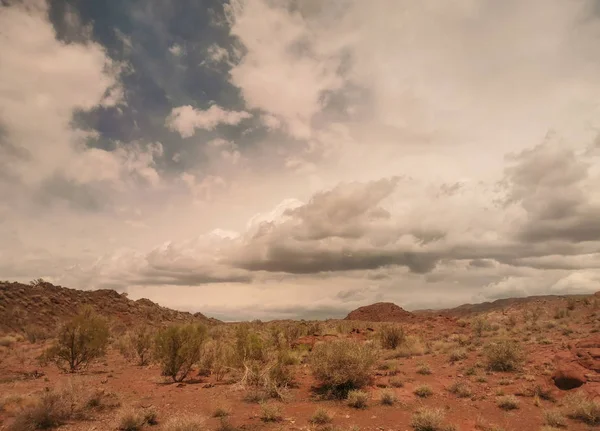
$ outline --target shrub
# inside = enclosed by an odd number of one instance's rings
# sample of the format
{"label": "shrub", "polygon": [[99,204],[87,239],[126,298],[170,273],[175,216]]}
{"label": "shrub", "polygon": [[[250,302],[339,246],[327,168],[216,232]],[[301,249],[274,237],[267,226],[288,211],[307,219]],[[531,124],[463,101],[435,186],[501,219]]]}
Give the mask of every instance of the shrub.
{"label": "shrub", "polygon": [[420,356],[424,354],[426,349],[421,339],[417,337],[413,336],[407,336],[401,345],[392,353],[391,357],[398,358],[403,358],[415,356]]}
{"label": "shrub", "polygon": [[150,359],[155,335],[151,329],[147,326],[140,326],[136,328],[127,336],[129,344],[136,359],[138,365],[143,366],[148,364]]}
{"label": "shrub", "polygon": [[600,424],[600,404],[596,401],[587,397],[582,393],[576,393],[567,397],[564,402],[566,406],[566,415],[570,418],[580,421],[589,425],[596,425]]}
{"label": "shrub", "polygon": [[310,422],[314,424],[321,425],[327,424],[331,422],[332,418],[329,412],[322,408],[318,408],[315,412],[310,419]]}
{"label": "shrub", "polygon": [[420,386],[419,386],[413,391],[415,395],[416,395],[422,398],[426,398],[432,395],[433,395],[433,390],[427,385],[422,385]]}
{"label": "shrub", "polygon": [[396,377],[393,377],[389,379],[389,382],[390,386],[394,387],[399,388],[404,386],[404,382],[400,379]]}
{"label": "shrub", "polygon": [[558,410],[549,410],[544,412],[544,421],[546,425],[557,428],[562,428],[567,426],[566,417]]}
{"label": "shrub", "polygon": [[162,431],[205,431],[204,421],[200,418],[193,417],[191,416],[187,417],[183,417],[179,416],[171,419],[161,427]]}
{"label": "shrub", "polygon": [[71,414],[69,407],[59,393],[55,392],[46,392],[33,405],[21,411],[17,416],[9,429],[11,431],[24,431],[48,429],[57,427],[65,423],[69,418]]}
{"label": "shrub", "polygon": [[397,399],[394,393],[390,391],[383,391],[381,394],[380,401],[382,405],[390,405],[388,406],[394,405]]}
{"label": "shrub", "polygon": [[466,384],[463,382],[455,382],[455,383],[451,385],[448,389],[449,392],[454,394],[458,396],[460,398],[467,398],[472,396],[472,391],[470,387]]}
{"label": "shrub", "polygon": [[518,369],[524,360],[524,356],[521,347],[516,341],[504,340],[490,344],[485,349],[485,354],[487,361],[487,366],[489,370],[496,371],[514,371]]}
{"label": "shrub", "polygon": [[478,337],[481,337],[485,331],[489,331],[491,330],[491,326],[489,322],[483,318],[481,317],[477,317],[472,323],[472,327],[475,333]]}
{"label": "shrub", "polygon": [[12,347],[16,342],[16,338],[11,336],[2,336],[4,337],[0,337],[0,347]]}
{"label": "shrub", "polygon": [[118,430],[123,431],[139,431],[143,426],[145,421],[143,416],[140,412],[130,409],[121,413],[121,414],[118,420]]}
{"label": "shrub", "polygon": [[432,374],[431,368],[430,368],[428,364],[422,363],[418,365],[416,372],[419,374],[424,375],[428,375]]}
{"label": "shrub", "polygon": [[434,409],[430,408],[421,408],[414,413],[411,419],[411,426],[416,431],[451,431],[455,429],[454,426],[444,425],[444,418],[445,414],[443,410],[438,408]]}
{"label": "shrub", "polygon": [[281,413],[281,409],[277,405],[266,403],[261,403],[261,410],[260,419],[264,422],[280,422],[283,418]]}
{"label": "shrub", "polygon": [[401,327],[393,325],[386,325],[381,327],[379,335],[380,342],[382,347],[386,349],[395,349],[405,341],[405,335],[404,331]]}
{"label": "shrub", "polygon": [[45,341],[52,337],[51,332],[47,329],[43,327],[35,325],[29,325],[24,328],[24,332],[25,336],[30,343],[36,343]]}
{"label": "shrub", "polygon": [[450,353],[449,357],[449,361],[453,363],[467,358],[467,352],[463,349],[455,349]]}
{"label": "shrub", "polygon": [[497,399],[497,405],[504,410],[514,410],[519,408],[519,401],[515,396],[509,395],[505,395],[507,396],[502,396]]}
{"label": "shrub", "polygon": [[376,355],[371,345],[367,344],[361,344],[357,342],[344,340],[320,344],[315,346],[310,357],[310,365],[314,376],[323,386],[331,391],[334,396],[344,397],[350,390],[360,388],[369,382],[371,370],[376,360]]}
{"label": "shrub", "polygon": [[241,367],[247,361],[259,361],[263,362],[266,361],[266,350],[263,342],[259,334],[252,330],[251,329],[249,324],[241,324],[236,328],[235,339],[235,361],[237,365]]}
{"label": "shrub", "polygon": [[351,390],[348,394],[347,400],[347,404],[351,407],[359,409],[363,409],[367,407],[369,396],[366,392],[359,390]]}
{"label": "shrub", "polygon": [[196,362],[200,359],[200,350],[206,335],[206,328],[201,325],[186,324],[188,325],[174,325],[166,328],[158,332],[155,341],[155,349],[154,354],[156,359],[160,364],[162,368],[162,375],[170,377],[176,382],[182,382],[187,376]]}
{"label": "shrub", "polygon": [[230,411],[222,407],[219,407],[214,411],[213,416],[214,417],[226,417],[230,415]]}
{"label": "shrub", "polygon": [[109,330],[105,319],[97,315],[89,308],[85,308],[83,311],[71,320],[60,327],[57,339],[53,345],[45,353],[45,357],[55,363],[61,369],[65,371],[74,372],[87,367],[92,361],[105,355],[105,351],[108,344],[109,336]]}

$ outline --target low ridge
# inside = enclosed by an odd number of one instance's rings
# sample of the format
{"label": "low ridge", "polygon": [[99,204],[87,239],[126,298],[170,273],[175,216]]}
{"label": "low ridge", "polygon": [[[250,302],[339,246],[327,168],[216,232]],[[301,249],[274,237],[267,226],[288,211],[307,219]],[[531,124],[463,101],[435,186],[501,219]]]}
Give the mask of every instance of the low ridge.
{"label": "low ridge", "polygon": [[200,313],[192,313],[173,310],[163,307],[145,298],[134,301],[113,290],[107,289],[91,291],[86,291],[56,286],[47,282],[40,281],[30,285],[14,282],[0,282],[0,330],[19,330],[28,325],[35,326],[52,327],[64,320],[76,314],[82,306],[90,306],[97,312],[123,325],[127,325],[143,323],[155,326],[173,322],[202,322],[208,324],[222,323],[216,319],[209,318]]}

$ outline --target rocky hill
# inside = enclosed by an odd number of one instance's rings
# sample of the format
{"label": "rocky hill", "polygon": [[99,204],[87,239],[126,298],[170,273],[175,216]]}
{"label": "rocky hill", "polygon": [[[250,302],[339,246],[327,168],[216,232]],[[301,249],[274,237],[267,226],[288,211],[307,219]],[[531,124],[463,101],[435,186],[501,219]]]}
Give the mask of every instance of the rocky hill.
{"label": "rocky hill", "polygon": [[346,320],[355,320],[375,322],[406,322],[415,318],[416,316],[393,303],[385,302],[381,302],[370,305],[361,307],[349,313],[345,319]]}
{"label": "rocky hill", "polygon": [[13,330],[18,331],[27,326],[38,326],[46,328],[54,328],[60,322],[76,314],[82,306],[90,306],[97,312],[109,318],[116,324],[126,326],[142,323],[156,326],[173,322],[200,322],[208,324],[220,323],[220,321],[207,317],[200,313],[181,312],[162,307],[148,299],[130,300],[124,295],[112,290],[105,290],[85,291],[56,286],[46,282],[39,282],[34,285],[29,285],[13,282],[0,282],[0,330],[7,331]]}

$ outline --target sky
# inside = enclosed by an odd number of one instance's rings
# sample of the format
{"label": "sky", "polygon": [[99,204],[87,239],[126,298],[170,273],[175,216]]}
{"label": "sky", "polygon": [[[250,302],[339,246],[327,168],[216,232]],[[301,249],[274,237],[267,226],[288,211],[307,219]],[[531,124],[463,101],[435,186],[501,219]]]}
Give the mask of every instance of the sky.
{"label": "sky", "polygon": [[26,282],[38,278],[77,289],[114,289],[134,299],[145,297],[167,307],[199,312],[224,320],[342,317],[353,308],[379,301],[393,302],[407,309],[443,308],[513,296],[589,293],[600,290],[600,6],[598,0],[458,0],[454,2],[397,0],[179,0],[141,0],[102,2],[87,0],[0,0],[0,279]]}

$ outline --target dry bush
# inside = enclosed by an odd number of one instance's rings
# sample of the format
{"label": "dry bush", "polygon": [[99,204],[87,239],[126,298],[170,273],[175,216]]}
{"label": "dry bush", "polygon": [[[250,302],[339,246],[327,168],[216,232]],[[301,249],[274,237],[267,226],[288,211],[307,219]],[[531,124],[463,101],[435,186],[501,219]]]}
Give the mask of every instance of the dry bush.
{"label": "dry bush", "polygon": [[223,407],[217,407],[213,413],[213,417],[226,417],[230,415],[230,410]]}
{"label": "dry bush", "polygon": [[401,345],[396,348],[388,357],[389,359],[396,358],[406,358],[416,356],[420,356],[425,354],[426,349],[421,339],[415,336],[407,336],[404,340]]}
{"label": "dry bush", "polygon": [[483,336],[484,332],[490,331],[492,330],[492,326],[491,325],[485,318],[481,317],[476,317],[478,318],[474,319],[471,325],[476,336],[480,337]]}
{"label": "dry bush", "polygon": [[524,356],[522,348],[516,341],[508,340],[503,340],[495,343],[488,344],[484,350],[487,362],[487,369],[494,371],[514,371],[519,369],[524,360]]}
{"label": "dry bush", "polygon": [[515,396],[511,395],[505,395],[507,396],[502,396],[497,399],[497,404],[501,409],[506,410],[514,410],[519,408],[519,401]]}
{"label": "dry bush", "polygon": [[48,392],[41,395],[39,399],[32,405],[24,409],[17,415],[13,424],[9,427],[9,431],[27,431],[49,429],[57,427],[65,423],[71,416],[70,408],[60,394],[55,392]]}
{"label": "dry bush", "polygon": [[381,345],[384,349],[395,349],[399,346],[404,342],[406,337],[403,328],[399,326],[393,325],[385,325],[380,328],[379,334],[379,338]]}
{"label": "dry bush", "polygon": [[455,382],[455,383],[451,385],[448,389],[449,392],[454,394],[460,398],[466,398],[471,397],[473,393],[471,389],[466,383],[462,382]]}
{"label": "dry bush", "polygon": [[395,404],[397,400],[396,396],[395,396],[394,392],[390,391],[383,391],[381,394],[380,399],[380,403],[383,405],[388,405],[390,406]]}
{"label": "dry bush", "polygon": [[586,396],[585,394],[578,392],[565,398],[564,402],[565,406],[565,413],[568,417],[590,425],[600,425],[600,403]]}
{"label": "dry bush", "polygon": [[404,386],[404,382],[399,378],[395,377],[393,377],[389,379],[389,382],[390,386],[397,388],[400,388]]}
{"label": "dry bush", "polygon": [[233,348],[223,340],[219,338],[207,341],[202,348],[201,360],[200,364],[201,372],[206,375],[211,374],[215,377],[216,381],[221,381],[230,369],[230,365],[233,361]]}
{"label": "dry bush", "polygon": [[343,340],[316,345],[310,356],[310,364],[313,375],[331,395],[344,398],[349,390],[360,388],[369,382],[372,368],[377,358],[376,352],[371,344],[361,344],[355,341]]}
{"label": "dry bush", "polygon": [[369,394],[367,392],[359,390],[352,390],[348,392],[347,400],[347,404],[351,407],[359,409],[363,409],[367,407],[368,402],[369,398]]}
{"label": "dry bush", "polygon": [[194,365],[200,358],[201,347],[206,337],[206,329],[203,325],[195,324],[187,324],[185,325],[173,325],[159,331],[156,336],[154,347],[154,357],[160,363],[162,370],[162,375],[170,377],[176,382],[180,382],[184,380],[192,369]]}
{"label": "dry bush", "polygon": [[31,344],[37,343],[41,343],[53,337],[51,331],[46,328],[36,325],[27,325],[23,331],[26,338]]}
{"label": "dry bush", "polygon": [[140,412],[133,409],[129,409],[122,412],[121,413],[118,419],[118,424],[117,429],[120,431],[139,431],[143,426],[145,422],[144,415]]}
{"label": "dry bush", "polygon": [[140,367],[146,365],[150,362],[155,334],[151,327],[144,325],[140,325],[120,339],[118,347],[120,351],[126,359],[136,362]]}
{"label": "dry bush", "polygon": [[63,371],[76,372],[87,367],[93,361],[105,355],[106,348],[109,340],[109,331],[107,323],[105,319],[95,314],[91,308],[86,307],[79,314],[69,321],[61,326],[58,332],[57,339],[49,349],[47,349],[44,355],[46,359],[53,362]]}
{"label": "dry bush", "polygon": [[426,385],[421,385],[414,389],[413,393],[418,396],[422,398],[426,398],[431,396],[432,394],[433,396],[433,391],[430,386]]}
{"label": "dry bush", "polygon": [[64,388],[44,392],[17,413],[14,423],[9,429],[13,431],[27,431],[53,428],[61,425],[69,420],[81,420],[89,418],[90,412],[115,408],[120,405],[114,394],[95,389],[90,389],[82,384],[70,381]]}
{"label": "dry bush", "polygon": [[332,419],[331,414],[326,410],[322,408],[318,408],[315,412],[311,417],[309,422],[315,424],[320,425],[324,425],[330,423],[331,423]]}
{"label": "dry bush", "polygon": [[429,365],[425,363],[421,363],[419,364],[418,364],[416,372],[419,374],[424,375],[428,375],[433,374]]}
{"label": "dry bush", "polygon": [[411,426],[416,431],[452,431],[456,429],[453,426],[444,424],[444,420],[445,414],[443,410],[438,408],[421,408],[414,413],[411,419]]}
{"label": "dry bush", "polygon": [[274,404],[266,403],[261,403],[261,410],[260,419],[264,422],[280,422],[283,418],[280,407]]}
{"label": "dry bush", "polygon": [[567,424],[565,417],[560,410],[553,409],[555,410],[550,410],[544,411],[544,423],[552,427],[559,428],[566,428]]}
{"label": "dry bush", "polygon": [[5,347],[9,348],[13,346],[17,341],[15,337],[7,335],[7,336],[0,337],[0,347]]}
{"label": "dry bush", "polygon": [[463,349],[456,349],[449,353],[449,361],[453,363],[456,362],[463,360],[467,358],[467,352]]}
{"label": "dry bush", "polygon": [[206,429],[203,418],[192,416],[179,416],[170,419],[161,427],[161,431],[205,431]]}

